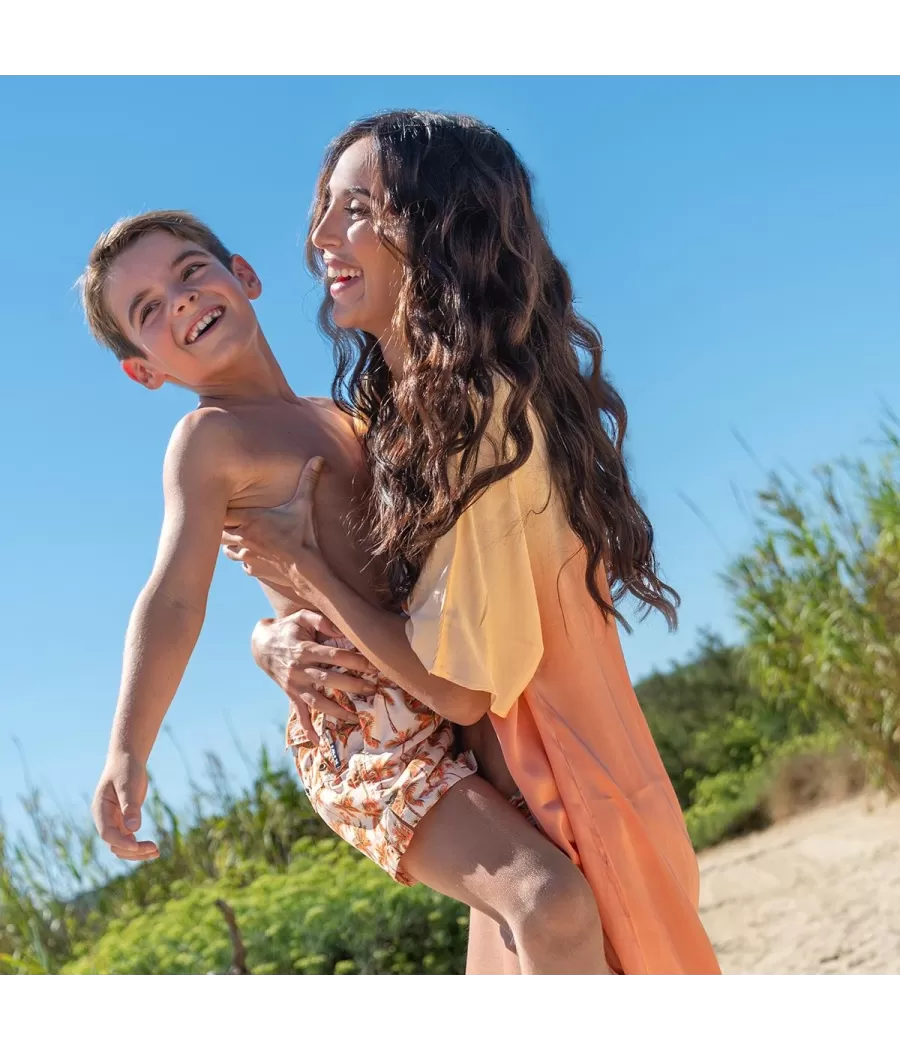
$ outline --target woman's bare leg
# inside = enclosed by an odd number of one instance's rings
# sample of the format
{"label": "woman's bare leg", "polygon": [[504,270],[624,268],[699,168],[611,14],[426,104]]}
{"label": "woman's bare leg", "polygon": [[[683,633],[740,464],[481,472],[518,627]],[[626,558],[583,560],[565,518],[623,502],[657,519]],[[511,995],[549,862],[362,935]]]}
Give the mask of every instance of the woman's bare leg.
{"label": "woman's bare leg", "polygon": [[512,931],[522,974],[609,974],[604,953],[603,934],[596,903],[587,882],[574,864],[536,829],[493,788],[478,776],[471,776],[455,785],[420,822],[402,862],[406,872],[418,881],[481,912]]}
{"label": "woman's bare leg", "polygon": [[469,934],[466,964],[466,975],[517,975],[521,973],[518,957],[505,941],[500,927],[493,918],[473,908],[470,912]]}

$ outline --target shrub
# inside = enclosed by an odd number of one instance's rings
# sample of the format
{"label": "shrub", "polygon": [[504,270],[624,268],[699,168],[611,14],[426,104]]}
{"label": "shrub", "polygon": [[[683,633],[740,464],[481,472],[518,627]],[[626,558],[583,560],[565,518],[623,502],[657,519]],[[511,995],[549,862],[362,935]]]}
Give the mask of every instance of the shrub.
{"label": "shrub", "polygon": [[421,886],[403,888],[337,838],[321,841],[304,840],[297,845],[286,871],[261,874],[249,883],[242,879],[224,878],[190,888],[179,898],[135,910],[114,921],[93,947],[63,969],[67,973],[153,974],[227,973],[232,953],[227,927],[215,902],[221,897],[232,907],[246,948],[247,964],[252,973],[303,974],[455,974],[464,970],[468,920],[466,908]]}

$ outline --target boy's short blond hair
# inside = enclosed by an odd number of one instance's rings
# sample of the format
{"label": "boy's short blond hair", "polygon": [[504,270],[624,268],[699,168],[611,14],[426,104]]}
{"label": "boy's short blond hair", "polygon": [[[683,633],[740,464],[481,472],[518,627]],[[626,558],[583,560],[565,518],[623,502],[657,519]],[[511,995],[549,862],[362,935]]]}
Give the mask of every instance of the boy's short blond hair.
{"label": "boy's short blond hair", "polygon": [[106,280],[113,265],[123,252],[143,236],[156,232],[167,232],[180,239],[198,244],[230,269],[232,255],[211,229],[188,212],[159,210],[121,219],[98,238],[90,254],[88,262],[80,281],[83,306],[87,323],[92,334],[97,341],[111,349],[119,360],[146,356],[143,351],[124,336],[106,304],[104,293]]}

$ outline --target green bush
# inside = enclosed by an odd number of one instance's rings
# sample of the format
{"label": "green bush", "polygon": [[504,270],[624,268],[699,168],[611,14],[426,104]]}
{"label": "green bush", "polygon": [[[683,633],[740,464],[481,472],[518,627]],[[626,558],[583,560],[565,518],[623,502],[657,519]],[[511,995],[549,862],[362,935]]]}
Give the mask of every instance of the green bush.
{"label": "green bush", "polygon": [[698,651],[687,661],[647,677],[635,686],[637,695],[681,805],[686,811],[698,801],[697,791],[706,780],[730,773],[748,774],[762,766],[785,742],[816,730],[815,718],[794,708],[778,708],[764,700],[749,682],[740,648],[725,645],[715,634],[703,634]]}
{"label": "green bush", "polygon": [[839,730],[863,756],[873,780],[900,794],[900,428],[887,426],[884,454],[873,467],[861,461],[816,470],[814,490],[802,481],[790,485],[775,473],[767,490],[760,493],[757,533],[751,552],[735,562],[727,577],[747,639],[746,651],[754,685],[774,705],[783,711],[800,710]]}
{"label": "green bush", "polygon": [[260,874],[251,881],[235,874],[194,887],[170,887],[179,897],[140,909],[134,908],[111,923],[99,941],[63,969],[64,973],[144,974],[227,973],[233,953],[227,927],[214,901],[223,899],[232,907],[246,948],[248,968],[254,973],[287,974],[456,974],[464,970],[468,917],[464,907],[421,886],[403,888],[343,842],[331,839],[322,841],[304,840],[296,845],[292,859],[284,872]]}
{"label": "green bush", "polygon": [[692,842],[696,850],[706,849],[728,838],[764,827],[768,822],[764,803],[769,770],[764,766],[751,771],[725,771],[702,781],[698,786],[695,803],[685,812],[685,819]]}
{"label": "green bush", "polygon": [[[724,770],[699,782],[693,794],[693,804],[685,811],[685,819],[695,850],[705,849],[729,838],[768,826],[773,817],[770,795],[773,786],[786,762],[797,756],[812,756],[826,760],[837,751],[841,744],[841,737],[832,730],[826,729],[817,733],[790,738],[782,742],[763,759],[742,768]],[[827,765],[821,765],[822,772],[827,772]]]}
{"label": "green bush", "polygon": [[159,860],[121,871],[100,841],[89,820],[48,809],[38,789],[32,788],[22,802],[31,824],[31,834],[9,838],[0,819],[0,972],[55,972],[103,934],[111,921],[182,895],[185,888],[225,877],[245,884],[264,871],[284,871],[291,858],[293,844],[304,839],[333,838],[332,832],[312,810],[296,775],[286,762],[273,762],[265,748],[260,749],[251,782],[236,794],[230,785],[234,782],[215,755],[208,755],[204,782],[192,782],[187,814],[179,814],[158,794],[153,783],[145,808],[145,831],[160,844]]}

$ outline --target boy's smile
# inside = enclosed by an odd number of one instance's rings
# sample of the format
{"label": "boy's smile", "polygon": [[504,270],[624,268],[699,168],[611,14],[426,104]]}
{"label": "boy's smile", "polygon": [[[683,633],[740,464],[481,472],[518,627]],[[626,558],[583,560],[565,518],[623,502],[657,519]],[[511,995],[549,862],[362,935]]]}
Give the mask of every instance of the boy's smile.
{"label": "boy's smile", "polygon": [[193,322],[188,329],[185,339],[186,345],[191,345],[208,334],[225,313],[225,306],[217,306],[207,311],[203,311],[199,319]]}

